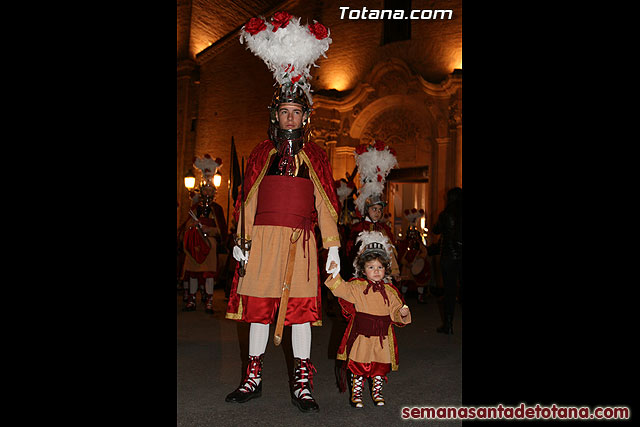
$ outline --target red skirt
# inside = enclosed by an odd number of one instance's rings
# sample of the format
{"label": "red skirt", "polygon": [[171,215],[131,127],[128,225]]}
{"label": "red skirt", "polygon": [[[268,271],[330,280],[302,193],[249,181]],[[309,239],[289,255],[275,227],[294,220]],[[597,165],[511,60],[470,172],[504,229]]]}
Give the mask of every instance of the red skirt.
{"label": "red skirt", "polygon": [[368,377],[381,376],[385,376],[391,369],[391,363],[385,363],[373,362],[367,363],[355,362],[350,359],[349,358],[347,367],[354,375]]}
{"label": "red skirt", "polygon": [[210,278],[218,279],[217,278],[218,275],[217,272],[205,271],[194,272],[194,271],[185,270],[183,278],[183,280],[188,280],[191,278],[196,278],[199,280]]}
{"label": "red skirt", "polygon": [[[280,298],[266,298],[241,295],[243,307],[242,317],[241,320],[250,323],[257,323],[270,324],[275,322],[280,302]],[[318,309],[316,302],[316,297],[310,297],[306,298],[289,298],[285,318],[285,327],[294,324],[302,324],[308,322],[312,323],[319,320]]]}

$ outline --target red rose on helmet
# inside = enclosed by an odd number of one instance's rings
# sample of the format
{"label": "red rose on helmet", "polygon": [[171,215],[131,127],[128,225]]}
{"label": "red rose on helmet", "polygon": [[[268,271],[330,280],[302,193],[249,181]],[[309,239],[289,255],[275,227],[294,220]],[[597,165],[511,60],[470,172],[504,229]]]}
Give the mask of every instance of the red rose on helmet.
{"label": "red rose on helmet", "polygon": [[280,27],[285,28],[288,24],[292,16],[289,13],[285,12],[276,12],[273,16],[271,21],[273,25],[273,32],[277,31]]}
{"label": "red rose on helmet", "polygon": [[376,139],[374,146],[377,151],[383,151],[385,147],[385,143],[383,141],[377,140]]}
{"label": "red rose on helmet", "polygon": [[251,35],[255,35],[260,32],[266,29],[266,26],[265,21],[259,18],[251,18],[248,23],[244,26],[246,32],[250,33]]}
{"label": "red rose on helmet", "polygon": [[356,153],[359,155],[364,153],[367,152],[368,146],[367,144],[359,144],[356,148]]}
{"label": "red rose on helmet", "polygon": [[327,28],[323,25],[319,23],[314,23],[309,25],[309,29],[311,33],[312,34],[319,40],[321,40],[327,37],[328,33]]}

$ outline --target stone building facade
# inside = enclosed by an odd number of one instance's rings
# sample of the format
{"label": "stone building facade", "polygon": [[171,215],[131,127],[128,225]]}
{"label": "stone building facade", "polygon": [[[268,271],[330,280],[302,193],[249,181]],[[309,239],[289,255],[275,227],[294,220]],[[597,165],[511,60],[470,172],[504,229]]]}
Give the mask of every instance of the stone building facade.
{"label": "stone building facade", "polygon": [[274,79],[262,61],[239,43],[237,30],[251,17],[261,15],[269,18],[275,11],[285,10],[310,22],[314,19],[328,27],[333,41],[325,57],[317,61],[318,68],[312,69],[314,106],[311,122],[315,142],[327,151],[336,180],[354,169],[353,153],[358,144],[380,139],[396,148],[400,168],[424,167],[428,175],[412,182],[389,181],[387,196],[399,230],[406,226],[401,214],[405,208],[418,207],[427,210],[426,226],[431,225],[444,205],[444,195],[449,188],[462,185],[462,0],[404,1],[407,11],[451,10],[450,19],[407,19],[400,31],[406,39],[388,42],[398,31],[379,19],[362,19],[372,11],[398,7],[385,5],[386,1],[312,1],[292,0],[281,2],[258,0],[244,3],[243,8],[229,1],[180,0],[178,5],[177,150],[177,197],[179,205],[177,223],[181,224],[187,216],[188,198],[182,181],[194,157],[206,154],[223,159],[222,182],[216,201],[227,211],[230,173],[230,146],[233,137],[239,158],[247,157],[256,144],[267,138],[269,104],[274,90]]}

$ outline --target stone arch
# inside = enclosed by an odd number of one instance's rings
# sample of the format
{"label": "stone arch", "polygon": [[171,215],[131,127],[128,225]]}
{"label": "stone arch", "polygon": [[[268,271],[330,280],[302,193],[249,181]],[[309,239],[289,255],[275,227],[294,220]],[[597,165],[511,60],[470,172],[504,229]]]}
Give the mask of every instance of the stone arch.
{"label": "stone arch", "polygon": [[455,182],[457,158],[460,154],[460,144],[461,126],[455,127],[452,133],[451,116],[460,107],[462,79],[461,73],[453,73],[441,83],[431,83],[411,71],[407,63],[397,58],[392,58],[375,65],[364,79],[350,91],[345,93],[324,92],[314,95],[316,141],[327,150],[336,179],[349,172],[352,154],[359,143],[367,143],[376,138],[383,140],[397,149],[399,167],[428,166],[429,173],[428,182],[421,198],[429,204],[425,207],[432,216],[444,207],[444,193],[450,183]]}
{"label": "stone arch", "polygon": [[[418,152],[427,153],[432,153],[435,140],[437,136],[437,127],[432,114],[418,97],[409,95],[388,95],[369,104],[352,122],[349,131],[349,136],[363,143],[368,143],[378,138],[394,146],[398,153],[398,159],[401,166],[414,166],[420,157],[425,162],[431,163],[433,159],[422,156],[417,156]],[[408,150],[414,150],[411,156]]]}

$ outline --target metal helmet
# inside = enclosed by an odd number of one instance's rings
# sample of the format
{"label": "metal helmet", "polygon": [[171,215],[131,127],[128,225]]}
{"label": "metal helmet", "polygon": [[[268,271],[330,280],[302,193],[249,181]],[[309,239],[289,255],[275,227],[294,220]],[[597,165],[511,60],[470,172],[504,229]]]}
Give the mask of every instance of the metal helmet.
{"label": "metal helmet", "polygon": [[[274,94],[271,103],[268,108],[270,113],[269,138],[275,143],[276,147],[280,147],[284,143],[291,145],[297,153],[308,140],[310,133],[310,121],[309,116],[312,110],[310,101],[304,90],[299,86],[294,84],[279,85]],[[278,111],[281,105],[287,103],[293,103],[301,106],[304,116],[302,126],[297,129],[281,129],[279,125],[278,116]]]}

